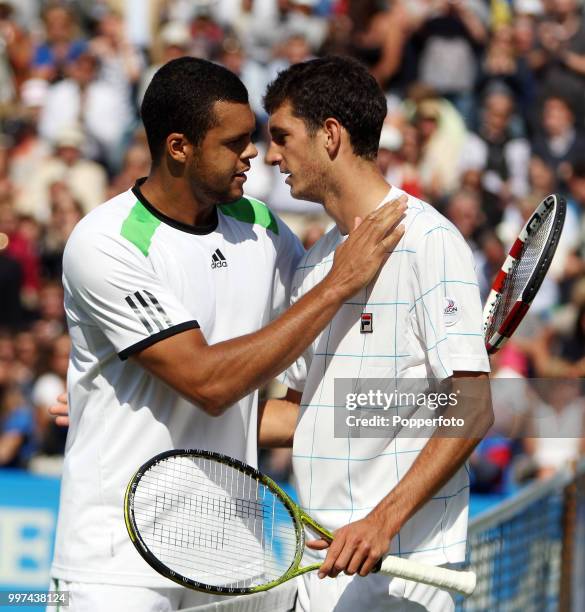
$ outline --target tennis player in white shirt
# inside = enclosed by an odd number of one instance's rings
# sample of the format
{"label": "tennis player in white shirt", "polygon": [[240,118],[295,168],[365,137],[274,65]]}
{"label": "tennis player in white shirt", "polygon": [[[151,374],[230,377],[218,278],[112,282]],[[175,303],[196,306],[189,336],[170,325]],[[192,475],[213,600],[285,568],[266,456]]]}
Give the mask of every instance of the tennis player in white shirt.
{"label": "tennis player in white shirt", "polygon": [[[284,379],[289,388],[303,394],[293,444],[294,477],[301,507],[336,534],[332,544],[320,539],[309,543],[312,556],[325,561],[318,575],[312,572],[299,579],[298,612],[337,612],[409,610],[444,612],[455,608],[450,593],[421,584],[369,574],[380,557],[390,553],[442,566],[465,560],[469,482],[465,462],[492,421],[491,403],[485,391],[489,365],[482,334],[482,311],[472,253],[455,227],[428,204],[409,196],[404,236],[376,278],[343,306],[302,356],[287,371]],[[384,203],[405,194],[386,182],[375,164],[379,137],[387,109],[384,95],[368,72],[354,60],[330,57],[295,65],[282,73],[269,87],[265,100],[272,140],[266,160],[280,168],[295,197],[322,203],[337,225],[303,257],[293,280],[292,303],[301,298],[329,272],[334,249],[345,241],[357,218],[365,218]],[[334,412],[347,409],[335,403],[334,382],[341,378],[410,379],[477,383],[480,400],[464,405],[466,421],[473,424],[472,435],[440,436],[441,432],[374,438],[363,432],[361,438],[334,435]],[[389,412],[403,417],[415,414],[408,406],[398,406]],[[354,581],[355,574],[368,577]]]}

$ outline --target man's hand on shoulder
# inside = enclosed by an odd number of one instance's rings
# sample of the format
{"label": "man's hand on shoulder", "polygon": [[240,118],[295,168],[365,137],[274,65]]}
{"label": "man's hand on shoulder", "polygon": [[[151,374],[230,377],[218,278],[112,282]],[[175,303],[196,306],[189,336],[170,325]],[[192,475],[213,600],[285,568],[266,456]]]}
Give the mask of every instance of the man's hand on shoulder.
{"label": "man's hand on shoulder", "polygon": [[404,226],[399,224],[404,217],[407,206],[408,196],[402,195],[401,197],[380,207],[371,213],[364,219],[356,218],[354,228],[344,242],[337,247],[332,268],[325,281],[342,293],[344,299],[351,297],[370,282],[387,259],[389,255],[399,242],[404,233]]}

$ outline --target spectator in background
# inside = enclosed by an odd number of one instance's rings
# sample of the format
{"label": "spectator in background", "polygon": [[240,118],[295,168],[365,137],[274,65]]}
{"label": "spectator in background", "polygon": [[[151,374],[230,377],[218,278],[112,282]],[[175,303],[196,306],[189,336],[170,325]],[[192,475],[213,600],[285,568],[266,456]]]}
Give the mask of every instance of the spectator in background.
{"label": "spectator in background", "polygon": [[22,267],[16,259],[6,252],[6,247],[9,241],[8,236],[0,230],[0,295],[3,297],[0,300],[0,322],[2,327],[14,330],[18,329],[23,322],[24,312],[21,302],[22,276]]}
{"label": "spectator in background", "polygon": [[555,94],[551,94],[545,99],[542,114],[542,129],[537,132],[533,140],[533,153],[541,158],[555,173],[560,187],[564,188],[570,173],[570,166],[580,159],[585,159],[585,137],[581,128],[577,125],[574,112],[568,102],[563,98]]}
{"label": "spectator in background", "polygon": [[[74,227],[84,215],[83,209],[79,202],[75,199],[65,184],[55,183],[51,188],[51,213],[40,241],[40,251],[42,272],[45,279],[60,281],[62,274],[62,257],[66,242]],[[137,176],[144,176],[143,173]]]}
{"label": "spectator in background", "polygon": [[382,129],[377,160],[378,167],[388,182],[415,197],[422,198],[423,194],[415,166],[408,162],[404,153],[404,139],[400,129],[396,126],[387,122]]}
{"label": "spectator in background", "polygon": [[125,93],[128,99],[132,99],[132,94],[139,81],[144,64],[141,55],[138,50],[127,38],[124,31],[124,22],[120,14],[108,9],[99,19],[97,26],[98,34],[90,40],[89,47],[99,61],[100,67],[100,78],[115,87],[120,91]]}
{"label": "spectator in background", "polygon": [[535,64],[541,86],[541,97],[548,97],[554,95],[566,99],[578,118],[580,127],[584,126],[585,108],[585,97],[582,93],[585,89],[585,25],[580,5],[576,0],[549,0],[545,3],[546,15],[537,28],[537,33],[540,52]]}
{"label": "spectator in background", "polygon": [[[32,407],[26,401],[18,385],[13,382],[8,382],[4,387],[0,387],[0,467],[26,468],[30,459],[35,451],[34,419]],[[6,367],[0,364],[0,368]]]}
{"label": "spectator in background", "polygon": [[398,94],[404,94],[409,84],[416,80],[416,56],[410,40],[410,14],[405,1],[399,0],[387,3],[376,0],[349,0],[347,14],[350,24],[350,29],[345,44],[338,44],[338,49],[332,48],[332,51],[346,52],[362,62],[382,87]]}
{"label": "spectator in background", "polygon": [[585,402],[581,394],[581,380],[563,380],[551,381],[538,385],[542,399],[537,404],[532,414],[530,429],[534,435],[524,441],[525,450],[534,462],[537,479],[547,479],[562,468],[568,466],[585,453]]}
{"label": "spectator in background", "polygon": [[238,76],[242,81],[248,91],[250,104],[258,123],[263,124],[267,123],[267,116],[264,110],[262,102],[267,83],[267,79],[266,70],[257,62],[247,56],[246,51],[240,42],[236,37],[230,36],[224,39],[219,53],[217,59],[219,63]]}
{"label": "spectator in background", "polygon": [[124,92],[99,78],[99,60],[92,52],[87,51],[80,55],[71,64],[68,78],[50,87],[40,121],[39,129],[42,136],[51,142],[55,142],[62,131],[73,125],[80,125],[86,135],[84,151],[89,158],[103,162],[111,172],[118,168],[121,162],[124,139],[132,126],[133,116],[129,101]]}
{"label": "spectator in background", "polygon": [[33,333],[28,329],[23,329],[15,334],[14,339],[14,343],[15,359],[12,365],[11,373],[12,379],[19,387],[27,400],[29,399],[35,382],[41,357],[40,348]]}
{"label": "spectator in background", "polygon": [[570,203],[576,207],[578,217],[575,240],[567,256],[565,274],[567,279],[576,279],[585,277],[585,158],[576,163],[572,168],[570,177],[568,183],[570,199]]}
{"label": "spectator in background", "polygon": [[421,0],[415,3],[419,10],[413,21],[415,36],[414,42],[420,52],[418,68],[419,79],[436,90],[440,95],[449,99],[456,107],[470,126],[473,118],[473,91],[478,72],[479,54],[488,40],[488,33],[486,26],[488,16],[485,5],[481,0],[454,1],[446,0]]}
{"label": "spectator in background", "polygon": [[80,203],[85,214],[104,201],[108,182],[106,170],[100,164],[84,157],[83,152],[86,138],[81,128],[75,125],[70,125],[62,128],[54,137],[54,154],[40,163],[36,173],[29,180],[28,187],[23,190],[25,196],[23,200],[29,208],[25,212],[32,215],[40,221],[45,222],[49,219],[53,185],[62,184],[66,186],[76,200]]}
{"label": "spectator in background", "polygon": [[58,426],[49,416],[48,407],[54,403],[57,396],[66,391],[66,379],[71,342],[68,335],[64,334],[56,338],[50,346],[46,370],[37,380],[32,390],[32,401],[34,408],[34,417],[36,429],[37,447],[37,455],[31,460],[31,468],[35,473],[57,474],[61,472],[67,429]]}
{"label": "spectator in background", "polygon": [[418,165],[418,173],[425,192],[432,202],[438,203],[443,200],[457,189],[459,172],[456,160],[460,159],[467,132],[460,115],[447,100],[426,95],[417,104],[414,120],[417,130],[421,153]]}
{"label": "spectator in background", "polygon": [[485,220],[479,198],[474,192],[461,191],[454,194],[449,200],[444,214],[459,230],[472,251],[475,262],[475,270],[478,277],[480,293],[483,302],[487,298],[492,278],[487,276],[488,270],[487,261],[484,252],[478,245],[477,240],[480,229]]}
{"label": "spectator in background", "polygon": [[224,32],[219,24],[214,20],[210,6],[211,2],[203,2],[198,3],[191,9],[196,11],[190,26],[190,55],[204,59],[209,59],[216,57],[222,43],[224,36]]}
{"label": "spectator in background", "polygon": [[487,93],[483,103],[479,131],[468,135],[461,154],[461,171],[464,172],[471,168],[477,169],[481,174],[481,187],[483,192],[482,207],[489,225],[495,227],[502,219],[503,211],[512,196],[519,197],[525,196],[528,190],[528,165],[530,157],[530,145],[526,139],[515,136],[512,126],[514,99],[510,92],[499,87]]}
{"label": "spectator in background", "polygon": [[530,116],[535,98],[535,88],[534,77],[527,64],[526,60],[518,51],[515,38],[516,33],[513,24],[504,24],[495,29],[480,66],[480,72],[476,88],[477,96],[481,98],[496,87],[505,87],[513,94],[514,102],[522,112],[520,117]]}
{"label": "spectator in background", "polygon": [[37,318],[32,325],[31,329],[36,345],[40,351],[46,352],[50,350],[53,344],[66,330],[63,288],[60,279],[55,281],[45,281],[42,286],[39,297],[39,307],[37,313]]}
{"label": "spectator in background", "polygon": [[25,310],[31,311],[36,307],[38,299],[38,292],[40,288],[40,264],[34,220],[25,217],[20,218],[17,214],[11,201],[0,208],[0,235],[4,236],[3,240],[5,244],[4,252],[14,260],[18,262],[22,274],[21,281],[20,301]]}
{"label": "spectator in background", "polygon": [[144,138],[135,138],[134,142],[130,145],[125,155],[121,171],[111,182],[108,189],[108,198],[113,197],[119,193],[131,188],[140,177],[147,176],[150,170],[151,161],[149,152]]}
{"label": "spectator in background", "polygon": [[22,83],[29,77],[32,54],[32,44],[31,37],[19,24],[16,19],[13,3],[9,1],[3,0],[0,4],[0,103],[8,103],[13,101]]}
{"label": "spectator in background", "polygon": [[21,88],[22,111],[15,126],[12,145],[10,149],[9,177],[15,189],[15,204],[17,211],[24,213],[30,212],[33,205],[29,188],[31,181],[36,175],[41,164],[51,154],[51,146],[38,134],[38,122],[45,102],[48,89],[48,82],[42,79],[35,78],[25,81]]}
{"label": "spectator in background", "polygon": [[87,49],[87,41],[79,36],[79,27],[73,9],[64,3],[52,1],[46,6],[42,15],[45,33],[45,41],[36,47],[32,63],[33,75],[53,82],[56,82],[66,77],[71,64],[77,60]]}
{"label": "spectator in background", "polygon": [[138,90],[137,104],[138,108],[142,102],[144,94],[154,75],[162,65],[174,59],[189,55],[190,37],[189,27],[184,23],[177,21],[170,21],[161,28],[158,39],[159,45],[159,50],[155,49],[153,64],[146,69],[141,78]]}

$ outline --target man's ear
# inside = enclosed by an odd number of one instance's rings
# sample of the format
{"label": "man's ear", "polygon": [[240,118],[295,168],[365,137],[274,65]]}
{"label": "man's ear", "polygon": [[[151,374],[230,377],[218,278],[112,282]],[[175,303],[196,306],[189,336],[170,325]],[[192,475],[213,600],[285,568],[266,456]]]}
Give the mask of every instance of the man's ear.
{"label": "man's ear", "polygon": [[187,156],[186,150],[190,143],[189,143],[184,134],[178,133],[170,133],[166,139],[166,151],[173,161],[180,163],[185,163]]}
{"label": "man's ear", "polygon": [[343,127],[336,118],[329,118],[325,120],[323,129],[324,129],[326,140],[325,145],[330,158],[334,158],[338,155],[342,141]]}

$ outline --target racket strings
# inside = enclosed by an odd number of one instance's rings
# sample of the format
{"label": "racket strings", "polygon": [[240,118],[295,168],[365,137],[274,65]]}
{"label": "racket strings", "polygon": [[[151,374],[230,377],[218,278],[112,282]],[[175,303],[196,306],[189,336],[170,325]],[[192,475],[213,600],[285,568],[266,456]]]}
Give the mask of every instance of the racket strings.
{"label": "racket strings", "polygon": [[140,479],[134,493],[134,519],[141,539],[154,555],[171,570],[194,581],[216,587],[247,588],[278,580],[294,562],[297,546],[297,534],[294,521],[289,511],[280,498],[256,478],[228,465],[202,457],[181,456],[166,459],[152,466]]}
{"label": "racket strings", "polygon": [[498,301],[494,304],[492,317],[488,324],[485,336],[489,338],[500,329],[511,309],[524,291],[537,267],[548,242],[554,219],[553,208],[547,211],[538,228],[528,237],[520,254],[509,271],[502,287]]}

